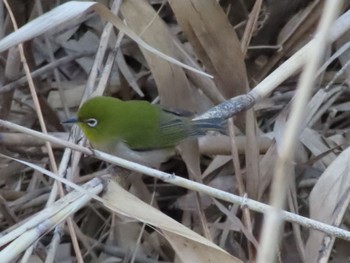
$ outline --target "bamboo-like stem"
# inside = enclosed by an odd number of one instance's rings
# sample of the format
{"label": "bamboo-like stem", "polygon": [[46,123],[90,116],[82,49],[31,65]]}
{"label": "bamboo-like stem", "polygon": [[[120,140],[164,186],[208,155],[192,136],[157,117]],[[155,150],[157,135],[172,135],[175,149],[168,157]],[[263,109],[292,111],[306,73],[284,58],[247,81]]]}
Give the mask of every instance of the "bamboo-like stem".
{"label": "bamboo-like stem", "polygon": [[315,83],[315,77],[317,70],[321,63],[325,50],[329,43],[328,35],[332,24],[336,18],[340,9],[341,1],[327,0],[325,4],[322,16],[314,40],[314,47],[304,59],[306,63],[305,69],[302,74],[296,91],[295,99],[292,104],[290,118],[287,123],[275,168],[274,176],[271,189],[271,202],[272,208],[268,214],[266,214],[262,230],[261,242],[261,246],[258,252],[257,262],[262,263],[269,262],[273,263],[276,259],[277,249],[281,236],[283,220],[280,210],[285,206],[286,195],[290,178],[292,171],[292,163],[294,159],[296,144],[302,125],[305,114],[305,109],[312,92],[313,87]]}
{"label": "bamboo-like stem", "polygon": [[[34,136],[51,142],[52,143],[64,145],[64,146],[104,161],[115,164],[121,167],[141,173],[161,180],[165,182],[208,195],[221,200],[236,204],[243,205],[254,211],[262,213],[269,213],[271,210],[271,206],[251,199],[238,196],[218,189],[189,180],[173,174],[170,174],[117,157],[97,150],[93,150],[49,135],[6,121],[0,119],[0,127],[3,127]],[[350,232],[321,222],[304,217],[285,211],[281,211],[281,215],[284,220],[294,223],[296,223],[308,228],[320,231],[339,238],[350,241]]]}
{"label": "bamboo-like stem", "polygon": [[[31,78],[29,66],[28,66],[24,51],[23,45],[21,42],[18,46],[19,52],[25,73],[27,77],[30,91],[34,104],[40,126],[43,132],[47,134],[47,129],[39,102],[38,96],[36,90],[33,79]],[[75,232],[73,227],[71,218],[67,218],[67,223],[72,241],[73,246],[78,262],[83,262],[81,253]],[[58,192],[61,198],[64,196],[63,188],[60,182],[55,182],[49,197],[47,201],[47,206],[54,202]],[[58,173],[58,169],[52,147],[50,142],[46,141],[45,145],[47,150],[50,162],[51,167],[54,173]],[[8,10],[14,29],[17,31],[18,29],[17,23],[10,7],[6,1],[3,2]]]}
{"label": "bamboo-like stem", "polygon": [[0,251],[1,262],[10,262],[23,251],[27,248],[42,235],[46,233],[52,229],[89,202],[92,197],[100,193],[104,187],[102,179],[98,178],[95,178],[80,188],[86,190],[83,192],[76,190],[71,192],[50,206],[39,212],[13,230],[0,237],[0,244],[4,245],[8,244],[5,248]]}
{"label": "bamboo-like stem", "polygon": [[[282,64],[256,86],[249,93],[232,98],[214,107],[196,119],[215,118],[221,117],[227,118],[246,110],[254,106],[256,102],[267,96],[272,92],[283,82],[293,75],[299,72],[305,63],[306,59],[313,50],[318,47],[317,39],[313,39],[309,42],[291,57]],[[346,11],[342,16],[338,18],[332,26],[326,39],[330,42],[334,42],[346,32],[350,27],[350,11]]]}

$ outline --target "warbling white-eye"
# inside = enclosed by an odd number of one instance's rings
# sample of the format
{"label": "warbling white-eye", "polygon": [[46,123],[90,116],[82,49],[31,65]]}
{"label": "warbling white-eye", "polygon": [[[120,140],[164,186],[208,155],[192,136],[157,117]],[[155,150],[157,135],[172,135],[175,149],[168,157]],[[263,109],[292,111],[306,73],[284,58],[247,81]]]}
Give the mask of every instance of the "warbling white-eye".
{"label": "warbling white-eye", "polygon": [[133,161],[145,164],[152,165],[159,164],[167,160],[173,153],[175,146],[187,138],[192,138],[205,135],[208,130],[223,132],[223,120],[217,118],[213,119],[191,120],[190,118],[182,116],[172,111],[163,108],[159,105],[153,105],[146,101],[123,101],[110,97],[100,96],[87,100],[80,108],[77,114],[77,118],[72,118],[63,123],[77,123],[94,148]]}

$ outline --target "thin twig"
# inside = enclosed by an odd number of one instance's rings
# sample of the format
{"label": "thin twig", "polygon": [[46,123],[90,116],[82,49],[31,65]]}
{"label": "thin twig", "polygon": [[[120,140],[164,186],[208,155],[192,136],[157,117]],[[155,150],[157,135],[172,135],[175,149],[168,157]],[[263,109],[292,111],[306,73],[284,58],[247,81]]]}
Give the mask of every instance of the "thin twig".
{"label": "thin twig", "polygon": [[[56,68],[60,66],[69,62],[85,56],[89,56],[93,54],[90,52],[84,52],[80,53],[66,56],[56,60],[30,73],[31,78],[35,78]],[[27,76],[24,76],[12,82],[5,85],[0,88],[0,94],[14,89],[18,87],[27,83]]]}
{"label": "thin twig", "polygon": [[256,28],[256,24],[258,20],[261,9],[262,4],[262,0],[257,0],[254,5],[249,17],[241,42],[241,46],[243,55],[245,56],[247,52],[250,42]]}
{"label": "thin twig", "polygon": [[[52,136],[0,119],[0,127],[4,127],[13,130],[31,135],[51,142],[52,143],[59,144],[87,155],[96,157],[98,159],[118,165],[118,166],[154,177],[171,184],[175,185],[198,192],[232,203],[246,206],[252,210],[262,213],[269,213],[271,210],[271,206],[248,198],[242,197],[205,185],[195,182],[173,174],[170,174],[132,162],[97,150],[93,150]],[[305,227],[320,231],[339,238],[350,241],[350,232],[321,222],[297,215],[283,210],[281,213],[283,219],[290,222],[299,224]]]}
{"label": "thin twig", "polygon": [[[239,195],[243,197],[247,194],[245,188],[242,173],[239,159],[238,150],[235,138],[235,129],[234,125],[233,118],[230,118],[228,121],[229,130],[231,143],[232,158],[234,167],[235,175],[238,186]],[[253,231],[251,215],[249,210],[248,207],[244,206],[242,208],[243,214],[243,218],[245,226],[250,234],[253,235]],[[249,241],[248,246],[249,258],[251,262],[253,259],[253,248],[251,243]]]}

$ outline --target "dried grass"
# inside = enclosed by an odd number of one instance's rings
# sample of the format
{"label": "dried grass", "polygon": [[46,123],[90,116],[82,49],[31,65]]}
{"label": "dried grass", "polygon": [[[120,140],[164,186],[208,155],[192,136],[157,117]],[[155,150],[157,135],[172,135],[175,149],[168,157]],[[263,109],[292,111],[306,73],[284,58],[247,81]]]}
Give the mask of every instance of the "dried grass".
{"label": "dried grass", "polygon": [[[277,258],[282,262],[343,262],[350,256],[348,247],[350,239],[348,212],[350,197],[348,133],[349,122],[348,47],[350,22],[349,1],[343,1],[336,23],[322,26],[324,38],[312,38],[318,24],[340,1],[236,1],[186,0],[152,1],[138,0],[112,1],[109,9],[101,3],[83,2],[69,2],[56,8],[53,1],[34,1],[23,6],[4,0],[0,5],[0,139],[1,145],[0,168],[0,262],[274,262]],[[230,137],[209,135],[179,147],[180,154],[156,169],[137,164],[82,146],[86,143],[79,129],[64,127],[59,122],[74,114],[82,100],[101,93],[125,99],[143,99],[194,112],[201,118],[212,116],[235,117],[230,124]],[[312,76],[306,86],[309,90],[300,104],[300,96],[306,73]],[[264,226],[262,214],[270,215],[271,221]],[[268,205],[271,195],[276,211]],[[12,34],[14,22],[18,24],[18,31]],[[300,81],[298,75],[306,65]]]}

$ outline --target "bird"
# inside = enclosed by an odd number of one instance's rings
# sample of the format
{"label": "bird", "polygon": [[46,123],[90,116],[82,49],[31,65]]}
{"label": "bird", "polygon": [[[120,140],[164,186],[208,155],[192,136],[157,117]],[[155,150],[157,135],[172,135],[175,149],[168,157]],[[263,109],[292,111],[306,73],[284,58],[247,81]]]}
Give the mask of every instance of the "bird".
{"label": "bird", "polygon": [[182,112],[166,108],[156,104],[152,104],[148,101],[138,100],[123,101],[114,97],[102,96],[96,96],[83,103],[77,112],[77,116],[64,121],[64,123],[76,123],[83,132],[93,148],[100,150],[125,159],[147,165],[155,166],[168,160],[171,156],[175,154],[174,150],[176,146],[187,139],[199,137],[204,135],[209,131],[214,131],[222,133],[226,133],[225,123],[223,119],[219,118],[203,119],[193,120],[188,116]]}

